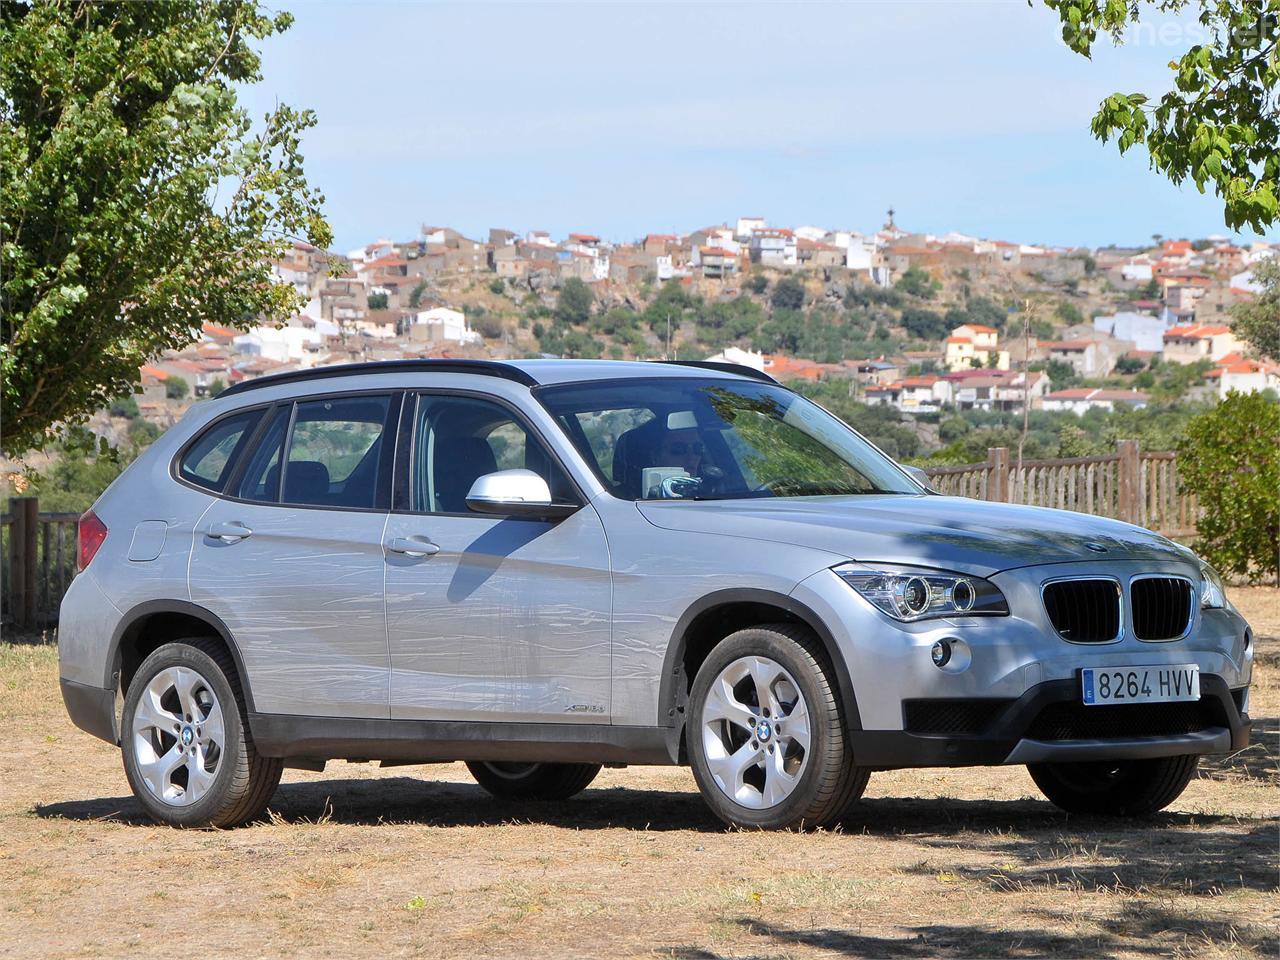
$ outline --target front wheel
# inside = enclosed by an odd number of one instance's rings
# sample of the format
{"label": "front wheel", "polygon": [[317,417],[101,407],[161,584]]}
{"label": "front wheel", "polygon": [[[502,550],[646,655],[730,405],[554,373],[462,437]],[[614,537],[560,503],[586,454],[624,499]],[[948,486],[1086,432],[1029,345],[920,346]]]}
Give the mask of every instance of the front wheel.
{"label": "front wheel", "polygon": [[864,791],[869,772],[854,765],[845,734],[843,711],[833,671],[814,636],[791,624],[776,624],[740,630],[717,645],[701,666],[690,693],[690,714],[685,736],[693,772],[704,799],[715,814],[730,825],[768,829],[832,825]]}
{"label": "front wheel", "polygon": [[1195,754],[1152,759],[1028,764],[1028,771],[1038,787],[1051,802],[1065,811],[1076,814],[1139,817],[1148,816],[1168,806],[1181,795],[1196,771],[1198,758]]}
{"label": "front wheel", "polygon": [[467,767],[480,786],[495,797],[512,800],[531,800],[542,801],[567,799],[582,791],[594,780],[602,767],[597,764],[480,761],[467,761]]}
{"label": "front wheel", "polygon": [[135,797],[155,820],[179,827],[231,827],[253,820],[263,812],[280,779],[283,761],[258,755],[245,722],[235,667],[226,651],[201,637],[162,645],[145,659],[130,682],[122,713],[121,742],[125,772]]}

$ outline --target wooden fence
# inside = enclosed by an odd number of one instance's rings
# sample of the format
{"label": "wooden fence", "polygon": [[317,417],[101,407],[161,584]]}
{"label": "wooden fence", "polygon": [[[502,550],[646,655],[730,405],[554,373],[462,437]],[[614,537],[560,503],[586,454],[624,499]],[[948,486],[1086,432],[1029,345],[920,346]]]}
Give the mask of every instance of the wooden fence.
{"label": "wooden fence", "polygon": [[1007,448],[990,448],[985,463],[924,468],[934,487],[941,493],[980,499],[1057,508],[1119,519],[1155,530],[1169,537],[1188,537],[1194,535],[1198,507],[1195,496],[1180,489],[1177,470],[1177,454],[1173,452],[1141,452],[1137,440],[1119,440],[1115,453],[1100,456],[1016,462]]}
{"label": "wooden fence", "polygon": [[[991,448],[984,463],[924,468],[936,490],[944,494],[1058,508],[1120,519],[1153,529],[1171,537],[1189,537],[1195,533],[1196,497],[1179,489],[1175,452],[1141,452],[1136,441],[1119,441],[1114,454],[1091,457],[1016,462],[1007,448]],[[22,629],[36,629],[56,623],[61,599],[76,570],[76,513],[39,513],[36,498],[10,498],[8,513],[0,517],[0,555],[5,561],[0,583],[0,618]]]}
{"label": "wooden fence", "polygon": [[56,623],[61,600],[76,571],[78,513],[39,513],[37,498],[21,497],[9,499],[9,512],[0,516],[0,556],[3,560],[3,573],[0,577],[0,618],[20,629],[35,629]]}

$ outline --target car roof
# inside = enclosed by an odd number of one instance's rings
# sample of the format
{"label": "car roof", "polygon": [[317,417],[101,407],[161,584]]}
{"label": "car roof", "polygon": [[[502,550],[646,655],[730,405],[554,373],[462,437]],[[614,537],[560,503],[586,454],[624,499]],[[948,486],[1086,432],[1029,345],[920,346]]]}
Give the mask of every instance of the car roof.
{"label": "car roof", "polygon": [[712,361],[631,361],[536,359],[507,361],[452,359],[425,359],[421,360],[398,360],[332,365],[260,377],[228,387],[220,396],[230,396],[265,387],[314,380],[401,372],[412,373],[455,373],[492,376],[532,386],[608,379],[653,377],[676,378],[711,376],[738,379],[750,379],[776,383],[769,375],[746,366]]}

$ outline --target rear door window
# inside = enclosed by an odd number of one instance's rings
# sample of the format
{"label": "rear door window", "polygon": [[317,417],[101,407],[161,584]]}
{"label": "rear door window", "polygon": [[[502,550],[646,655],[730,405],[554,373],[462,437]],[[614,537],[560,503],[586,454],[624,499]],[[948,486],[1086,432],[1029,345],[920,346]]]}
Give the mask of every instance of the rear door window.
{"label": "rear door window", "polygon": [[328,398],[297,403],[284,467],[281,499],[283,503],[362,509],[375,508],[379,485],[384,481],[383,450],[392,403],[390,395]]}

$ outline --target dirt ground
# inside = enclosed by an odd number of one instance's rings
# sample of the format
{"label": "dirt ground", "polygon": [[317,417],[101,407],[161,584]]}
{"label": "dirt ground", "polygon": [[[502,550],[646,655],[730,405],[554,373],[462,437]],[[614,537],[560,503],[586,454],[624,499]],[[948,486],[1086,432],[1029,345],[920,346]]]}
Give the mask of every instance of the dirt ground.
{"label": "dirt ground", "polygon": [[324,775],[287,770],[267,822],[226,832],[180,831],[150,825],[129,795],[117,751],[70,726],[57,693],[56,653],[50,646],[0,644],[0,957],[659,957],[690,958],[791,957],[1275,957],[1280,950],[1280,590],[1257,588],[1230,591],[1260,638],[1254,692],[1255,744],[1239,755],[1203,762],[1200,776],[1170,810],[1148,823],[1067,817],[1042,800],[1021,767],[873,774],[867,798],[842,830],[801,835],[728,831],[707,813],[686,770],[659,768],[608,770],[579,798],[551,806],[499,804],[476,787],[460,764],[393,768],[333,763]]}

